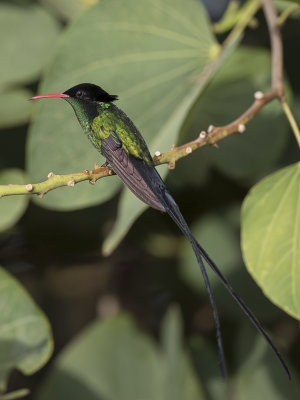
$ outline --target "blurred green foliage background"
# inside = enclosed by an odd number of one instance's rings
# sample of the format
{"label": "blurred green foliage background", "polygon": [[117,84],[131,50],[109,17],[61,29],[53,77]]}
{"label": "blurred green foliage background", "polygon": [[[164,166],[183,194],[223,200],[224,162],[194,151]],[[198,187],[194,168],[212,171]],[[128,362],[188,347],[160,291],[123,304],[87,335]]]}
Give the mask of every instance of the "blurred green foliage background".
{"label": "blurred green foliage background", "polygon": [[[10,398],[19,398],[26,393],[18,390],[29,387],[31,399],[142,400],[299,399],[300,342],[298,322],[271,303],[248,274],[242,259],[240,240],[240,215],[242,203],[250,188],[268,174],[298,161],[300,151],[279,105],[274,102],[265,107],[247,126],[246,133],[232,136],[219,143],[219,148],[203,148],[179,161],[172,173],[164,166],[159,168],[195,235],[272,336],[292,371],[292,381],[288,381],[272,353],[213,275],[211,279],[221,318],[229,377],[224,383],[218,369],[214,326],[201,276],[189,245],[166,215],[148,209],[123,188],[117,177],[55,190],[44,197],[17,196],[0,198],[0,393],[14,392]],[[119,96],[119,105],[135,122],[147,140],[152,153],[168,151],[173,143],[186,143],[211,125],[226,124],[242,113],[252,103],[255,90],[267,91],[271,86],[269,38],[263,14],[260,10],[248,28],[221,48],[229,32],[215,34],[209,16],[198,0],[39,0],[1,0],[0,5],[0,184],[39,182],[46,179],[49,172],[65,174],[91,168],[104,161],[83,135],[71,109],[61,101],[46,101],[36,104],[26,101],[35,93],[62,92],[77,83],[92,82]],[[296,1],[275,1],[279,13],[292,5],[296,10],[282,27],[286,78],[286,93],[297,120],[300,124],[300,97],[299,14]],[[231,3],[229,21],[238,10],[236,1]],[[204,73],[212,62],[215,66],[211,74]],[[299,308],[289,313],[299,317]],[[246,255],[249,271],[252,260]]]}

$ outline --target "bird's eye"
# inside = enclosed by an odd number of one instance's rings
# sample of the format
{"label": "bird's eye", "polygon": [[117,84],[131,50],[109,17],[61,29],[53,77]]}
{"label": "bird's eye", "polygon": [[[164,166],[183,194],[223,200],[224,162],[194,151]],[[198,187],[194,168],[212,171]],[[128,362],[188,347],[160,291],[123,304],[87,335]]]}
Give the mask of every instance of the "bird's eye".
{"label": "bird's eye", "polygon": [[82,98],[83,97],[83,93],[80,89],[78,92],[77,90],[76,97],[78,98]]}

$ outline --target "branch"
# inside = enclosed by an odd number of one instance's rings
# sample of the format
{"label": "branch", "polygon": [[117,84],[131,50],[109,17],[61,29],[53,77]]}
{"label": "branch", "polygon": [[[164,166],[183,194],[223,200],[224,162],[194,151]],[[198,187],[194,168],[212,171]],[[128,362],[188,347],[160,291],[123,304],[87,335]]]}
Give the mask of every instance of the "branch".
{"label": "branch", "polygon": [[262,0],[262,4],[268,27],[271,45],[272,55],[272,88],[277,92],[277,96],[280,101],[283,110],[289,122],[291,128],[298,143],[300,149],[300,131],[295,119],[289,106],[287,102],[284,94],[283,75],[283,56],[282,41],[279,27],[279,23],[274,5],[272,0]]}
{"label": "branch", "polygon": [[277,91],[279,100],[282,100],[284,96],[283,75],[283,57],[282,40],[277,18],[277,14],[272,0],[262,0],[262,5],[268,27],[271,45],[272,63],[272,88]]}
{"label": "branch", "polygon": [[19,185],[12,184],[6,185],[0,185],[0,197],[12,195],[21,195],[36,194],[42,197],[48,192],[59,187],[65,186],[74,187],[76,183],[82,182],[88,180],[91,184],[95,184],[97,180],[103,177],[113,175],[113,172],[109,168],[105,167],[100,167],[96,164],[94,170],[84,170],[84,171],[71,174],[63,175],[55,175],[52,171],[48,175],[48,179],[40,183],[35,184]]}
{"label": "branch", "polygon": [[[272,0],[262,0],[262,4],[268,26],[270,38],[272,55],[272,89],[264,95],[261,91],[254,92],[254,101],[246,111],[236,119],[228,124],[223,126],[210,126],[207,132],[202,131],[197,139],[176,148],[174,144],[170,151],[162,154],[157,151],[154,156],[153,160],[155,165],[168,164],[170,169],[174,169],[176,161],[190,154],[195,150],[202,146],[209,145],[217,146],[217,142],[234,133],[241,133],[245,131],[247,123],[267,104],[275,99],[279,99],[283,105],[283,109],[288,107],[284,97],[283,74],[283,65],[282,42],[280,32],[277,23],[277,16],[273,5]],[[99,179],[114,174],[109,168],[104,167],[100,167],[96,165],[94,169],[66,175],[56,175],[50,172],[47,180],[41,183],[24,185],[0,185],[0,197],[4,196],[22,194],[36,194],[41,197],[49,191],[62,186],[68,186],[72,187],[77,183],[87,181],[93,184]],[[299,146],[300,144],[300,133],[299,135]]]}
{"label": "branch", "polygon": [[246,124],[268,103],[278,97],[278,93],[276,90],[272,90],[264,95],[261,91],[254,92],[254,96],[255,100],[249,108],[240,116],[235,120],[224,126],[216,126],[210,125],[208,132],[202,131],[197,139],[178,147],[173,146],[170,151],[160,155],[155,153],[154,159],[155,165],[168,163],[170,169],[175,169],[175,162],[179,159],[188,155],[198,148],[207,145],[211,145],[217,147],[217,142],[234,133],[243,133],[246,128]]}

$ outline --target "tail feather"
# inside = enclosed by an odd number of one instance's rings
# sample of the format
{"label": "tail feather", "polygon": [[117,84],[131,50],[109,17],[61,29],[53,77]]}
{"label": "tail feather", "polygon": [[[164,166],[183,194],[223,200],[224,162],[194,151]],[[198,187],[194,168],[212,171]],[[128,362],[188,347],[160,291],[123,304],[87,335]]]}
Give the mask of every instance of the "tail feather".
{"label": "tail feather", "polygon": [[218,347],[220,367],[223,378],[225,375],[225,362],[221,335],[220,324],[216,306],[203,260],[204,259],[217,276],[223,285],[233,298],[258,331],[265,339],[278,359],[286,373],[289,379],[292,379],[288,368],[278,350],[255,316],[245,303],[235,292],[227,280],[213,261],[193,236],[184,218],[181,213],[177,204],[170,194],[166,190],[163,194],[163,203],[167,212],[190,242],[193,249],[201,270],[207,290],[211,306],[216,327],[216,331]]}
{"label": "tail feather", "polygon": [[226,365],[223,347],[222,339],[220,322],[218,314],[217,308],[206,269],[201,256],[201,252],[199,250],[198,243],[191,233],[181,213],[177,204],[168,192],[165,192],[166,200],[164,203],[172,204],[172,207],[164,205],[168,213],[190,242],[196,256],[204,281],[212,309],[212,312],[216,330],[217,345],[218,349],[218,354],[220,369],[223,378],[225,379],[226,375]]}
{"label": "tail feather", "polygon": [[235,292],[227,280],[213,261],[208,255],[198,242],[197,245],[198,250],[201,254],[210,267],[215,273],[223,285],[231,295],[236,302],[258,331],[265,339],[277,357],[286,373],[291,380],[291,376],[289,370],[281,355],[269,336],[266,332],[261,325],[259,321],[252,312],[242,299]]}

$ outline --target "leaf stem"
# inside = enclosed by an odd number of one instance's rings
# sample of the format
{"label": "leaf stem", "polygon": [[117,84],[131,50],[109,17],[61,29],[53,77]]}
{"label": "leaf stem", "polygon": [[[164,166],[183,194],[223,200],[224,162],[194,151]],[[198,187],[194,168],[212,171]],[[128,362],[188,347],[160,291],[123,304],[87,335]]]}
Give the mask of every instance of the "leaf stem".
{"label": "leaf stem", "polygon": [[79,183],[85,181],[89,181],[92,185],[99,179],[103,177],[113,175],[113,172],[109,168],[96,166],[98,167],[93,170],[87,170],[80,172],[64,175],[56,175],[50,172],[48,176],[48,179],[42,182],[34,184],[20,185],[11,184],[9,185],[0,185],[0,198],[4,196],[17,195],[23,195],[36,194],[42,197],[48,192],[59,187],[65,186],[74,187],[76,183]]}
{"label": "leaf stem", "polygon": [[290,124],[291,128],[292,129],[298,144],[298,145],[300,149],[300,131],[298,125],[290,108],[288,104],[285,99],[281,101],[281,105],[286,116]]}

